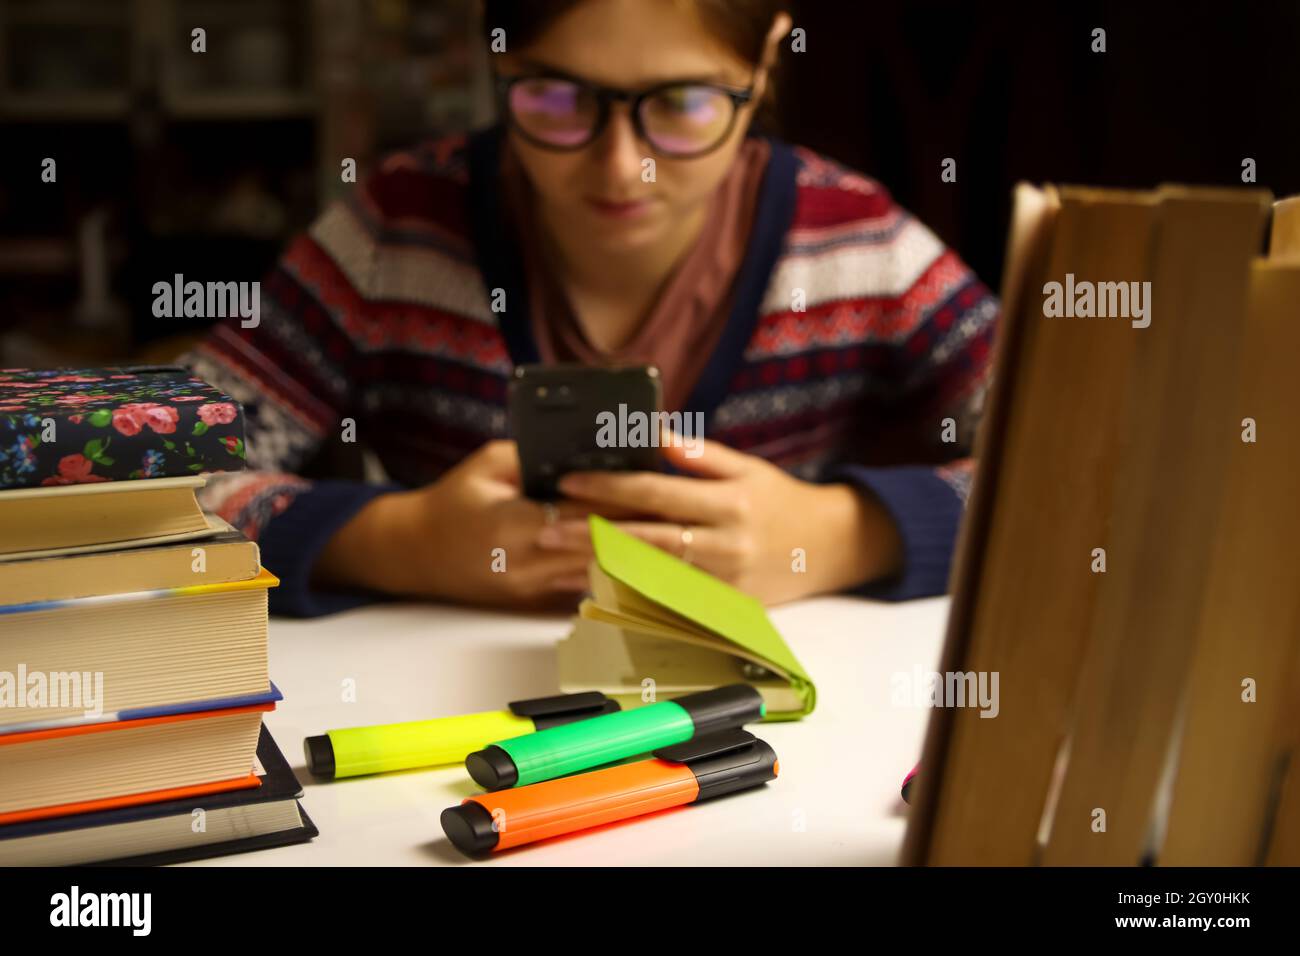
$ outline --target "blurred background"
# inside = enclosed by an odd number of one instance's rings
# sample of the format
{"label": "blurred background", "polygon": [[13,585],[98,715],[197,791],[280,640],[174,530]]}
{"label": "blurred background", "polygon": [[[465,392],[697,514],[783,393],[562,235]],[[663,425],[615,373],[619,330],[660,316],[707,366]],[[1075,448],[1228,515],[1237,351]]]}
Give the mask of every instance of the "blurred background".
{"label": "blurred background", "polygon": [[[152,284],[181,272],[187,280],[260,280],[289,238],[341,191],[340,160],[357,158],[360,177],[377,156],[419,140],[492,122],[488,58],[474,0],[0,0],[0,366],[47,366],[166,360],[203,332],[199,320],[154,319]],[[1143,188],[1167,182],[1240,185],[1243,158],[1255,159],[1259,184],[1280,196],[1300,193],[1300,2],[1047,4],[1021,10],[959,2],[848,3],[794,0],[794,22],[806,31],[807,53],[785,53],[778,77],[778,108],[768,131],[826,153],[877,178],[949,243],[995,288],[1000,280],[1011,185],[1019,179]],[[44,157],[57,158],[57,186],[38,179]],[[207,29],[207,54],[190,53],[190,30]],[[1094,27],[1107,30],[1107,52],[1089,50]],[[957,159],[957,183],[940,180],[941,162]]]}

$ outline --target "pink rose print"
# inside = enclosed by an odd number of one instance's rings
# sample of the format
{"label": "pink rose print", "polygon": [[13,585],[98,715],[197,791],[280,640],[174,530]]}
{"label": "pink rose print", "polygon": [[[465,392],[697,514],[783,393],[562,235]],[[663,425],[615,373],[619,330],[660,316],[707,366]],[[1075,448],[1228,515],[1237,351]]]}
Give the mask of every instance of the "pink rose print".
{"label": "pink rose print", "polygon": [[236,417],[236,410],[234,405],[230,403],[215,403],[199,406],[197,413],[200,419],[209,426],[228,424],[234,421]]}
{"label": "pink rose print", "polygon": [[175,432],[178,415],[176,409],[156,403],[128,403],[113,411],[112,425],[120,433],[127,436],[135,436],[146,426],[158,434],[170,434]]}
{"label": "pink rose print", "polygon": [[178,413],[176,409],[168,406],[158,406],[150,408],[145,411],[145,422],[151,430],[159,434],[170,434],[175,432],[178,419]]}
{"label": "pink rose print", "polygon": [[134,436],[142,430],[144,422],[144,407],[139,404],[126,404],[113,411],[112,418],[112,425],[120,433],[127,436]]}
{"label": "pink rose print", "polygon": [[58,469],[58,475],[44,479],[43,485],[65,485],[81,483],[105,482],[107,478],[91,474],[93,463],[81,454],[71,454],[60,459]]}

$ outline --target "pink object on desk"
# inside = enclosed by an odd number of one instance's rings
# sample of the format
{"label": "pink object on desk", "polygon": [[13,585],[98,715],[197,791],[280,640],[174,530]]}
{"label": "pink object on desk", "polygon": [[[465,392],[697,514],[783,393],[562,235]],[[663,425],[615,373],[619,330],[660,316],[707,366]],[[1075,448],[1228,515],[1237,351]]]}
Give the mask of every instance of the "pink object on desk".
{"label": "pink object on desk", "polygon": [[901,795],[904,801],[910,803],[910,792],[913,781],[920,767],[919,762],[906,776],[903,781],[901,787]]}

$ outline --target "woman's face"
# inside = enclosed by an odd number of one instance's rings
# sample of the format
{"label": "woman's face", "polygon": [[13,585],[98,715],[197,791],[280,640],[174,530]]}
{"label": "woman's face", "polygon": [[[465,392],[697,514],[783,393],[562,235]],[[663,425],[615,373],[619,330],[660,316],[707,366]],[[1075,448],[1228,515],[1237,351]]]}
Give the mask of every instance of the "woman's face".
{"label": "woman's face", "polygon": [[[587,146],[568,153],[537,146],[510,130],[511,143],[539,197],[550,227],[569,230],[611,253],[650,247],[700,212],[728,170],[751,121],[753,106],[743,106],[729,135],[718,149],[697,158],[675,159],[659,155],[637,137],[626,103],[614,103],[605,130]],[[498,72],[510,77],[541,68],[556,70],[593,83],[622,90],[640,90],[672,79],[706,79],[743,90],[756,81],[754,103],[761,96],[766,77],[715,38],[686,5],[666,0],[587,0],[573,8],[526,49],[512,50],[498,55]],[[654,159],[654,181],[644,181],[643,160]]]}

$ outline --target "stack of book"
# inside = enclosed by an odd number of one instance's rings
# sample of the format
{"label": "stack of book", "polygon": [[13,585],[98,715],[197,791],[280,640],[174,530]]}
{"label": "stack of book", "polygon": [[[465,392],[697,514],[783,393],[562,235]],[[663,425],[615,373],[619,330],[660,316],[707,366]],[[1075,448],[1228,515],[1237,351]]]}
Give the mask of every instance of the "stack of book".
{"label": "stack of book", "polygon": [[267,589],[278,582],[260,564],[257,546],[223,521],[202,511],[196,496],[208,472],[244,467],[243,415],[238,403],[180,368],[152,367],[46,371],[0,370],[0,865],[171,862],[309,840],[318,832],[297,801],[302,789],[261,721],[282,696],[268,678]]}

